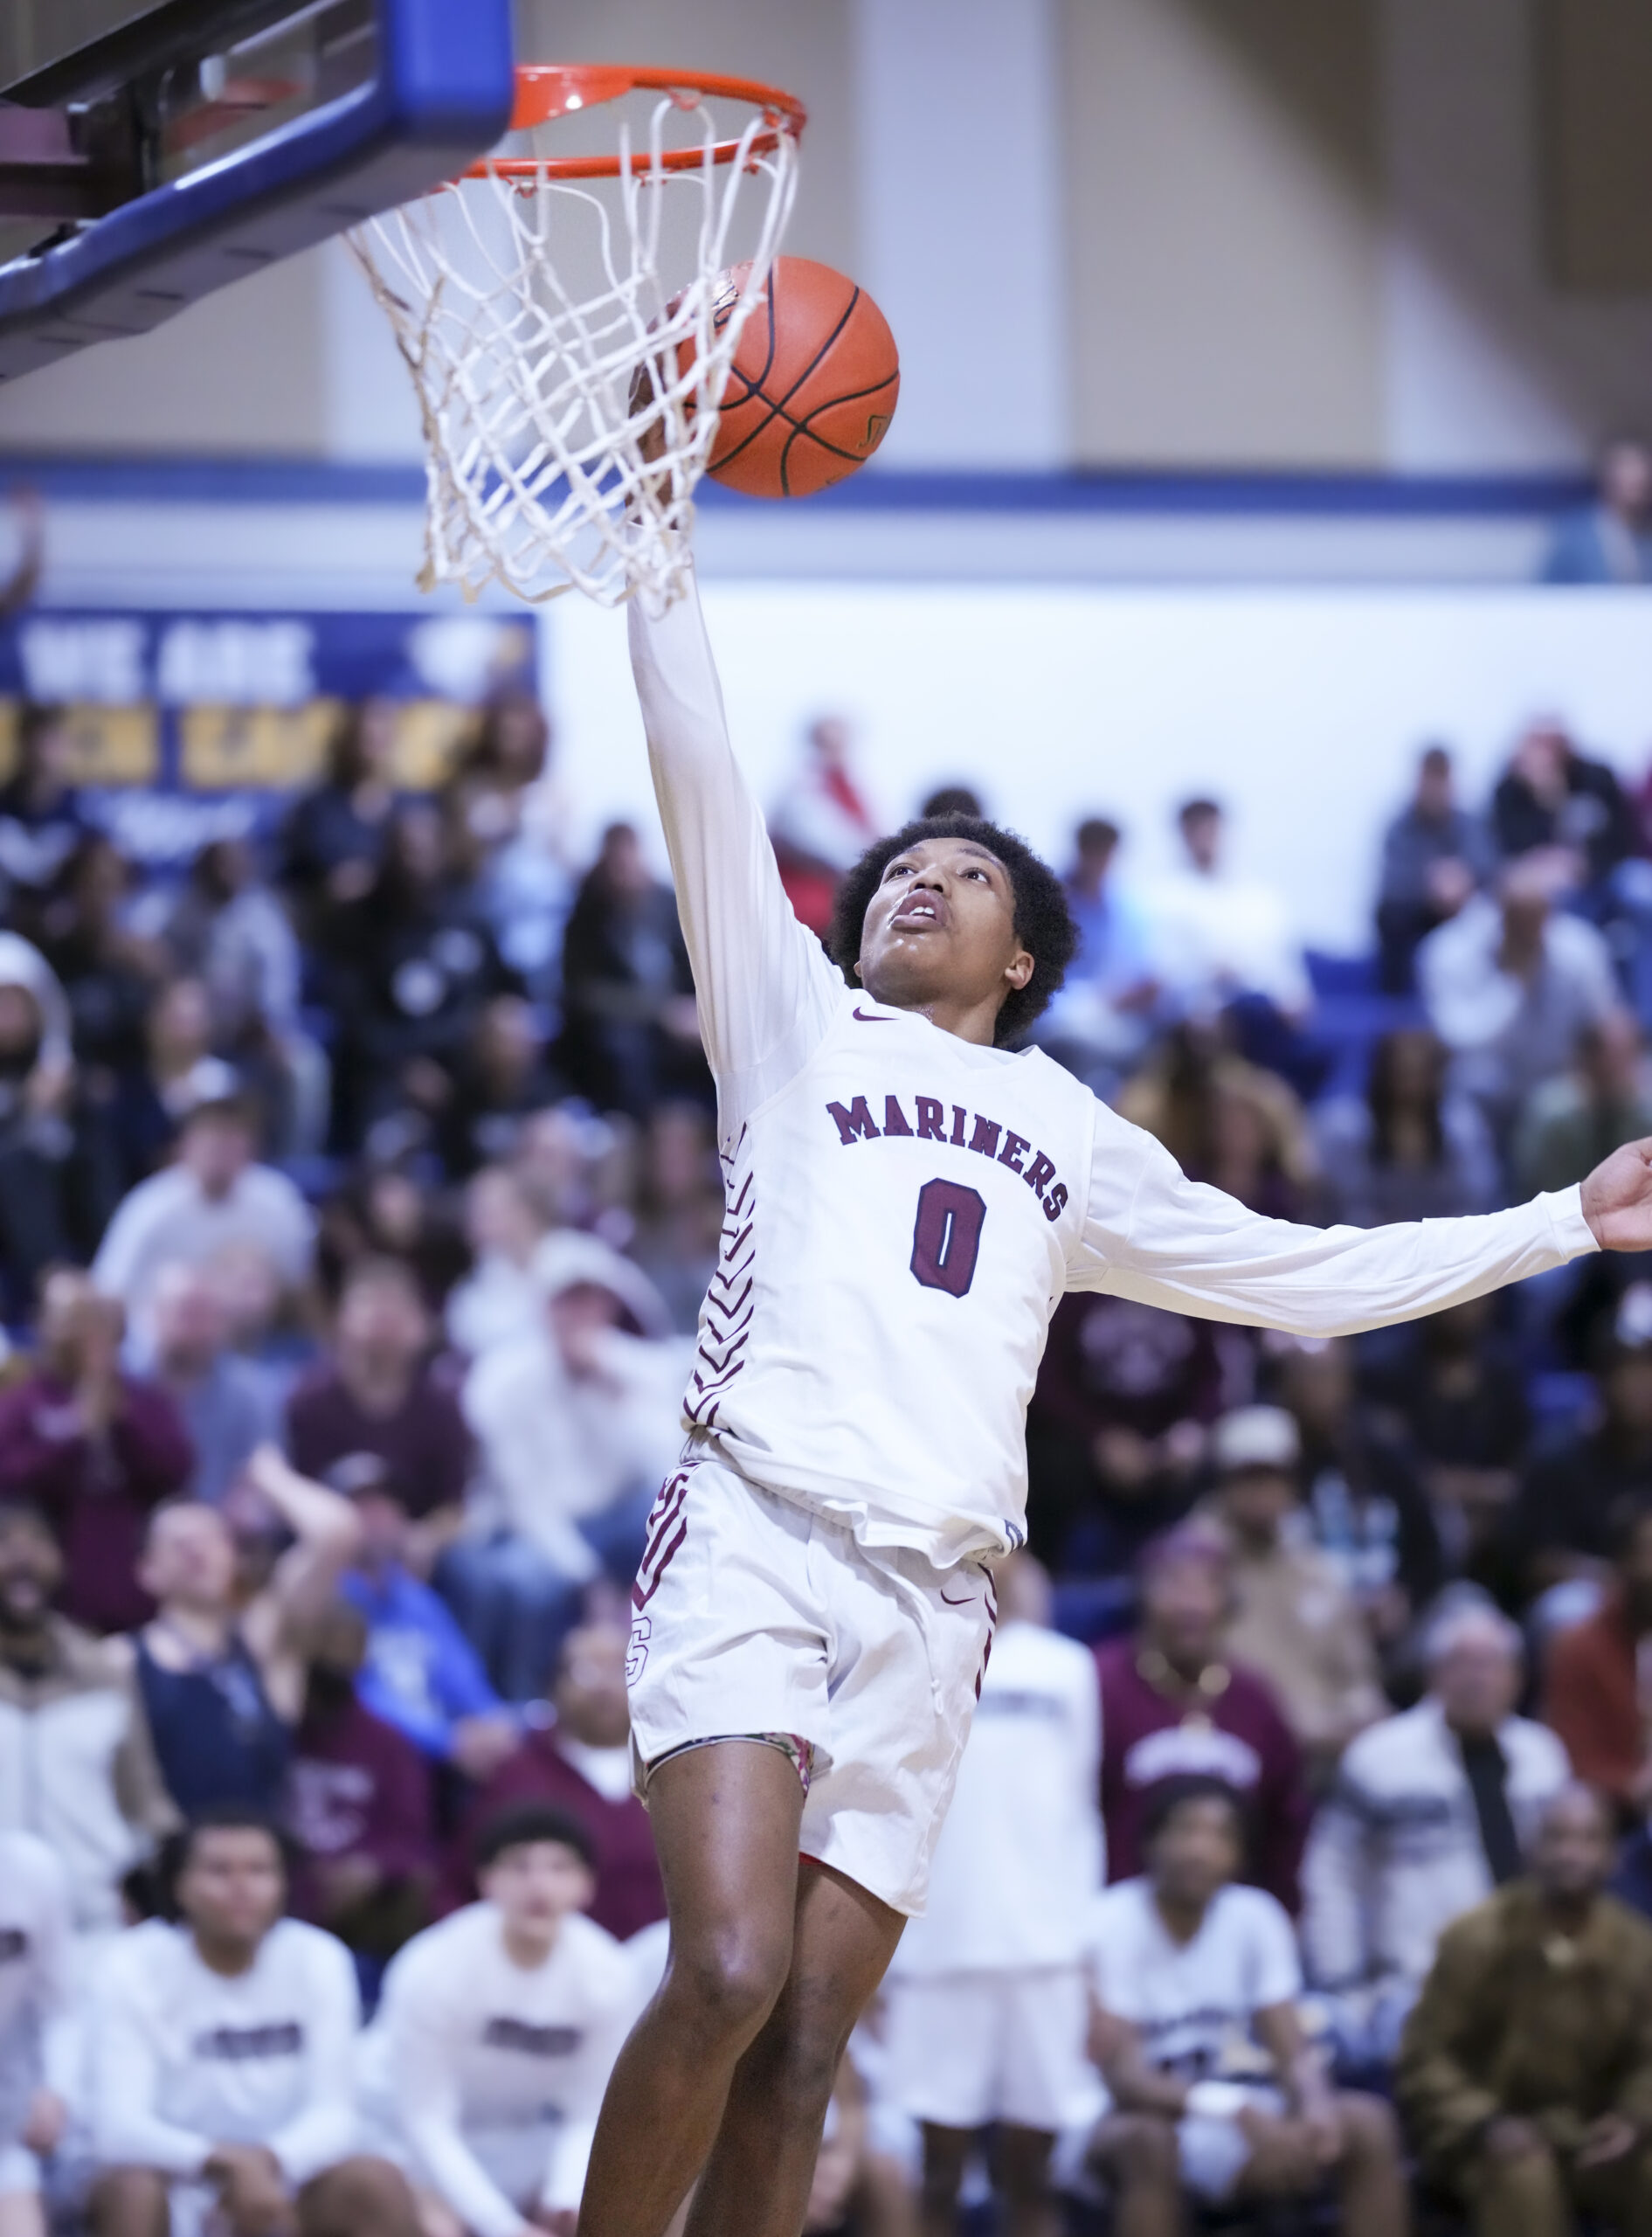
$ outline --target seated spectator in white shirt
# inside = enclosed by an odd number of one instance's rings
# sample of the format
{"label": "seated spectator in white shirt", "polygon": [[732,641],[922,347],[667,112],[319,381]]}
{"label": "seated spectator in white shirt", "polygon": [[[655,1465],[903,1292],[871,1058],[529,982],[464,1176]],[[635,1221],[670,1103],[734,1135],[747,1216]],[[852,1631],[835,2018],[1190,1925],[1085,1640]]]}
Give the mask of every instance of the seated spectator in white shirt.
{"label": "seated spectator in white shirt", "polygon": [[655,1492],[681,1446],[681,1405],[693,1347],[688,1339],[673,1337],[665,1303],[639,1269],[595,1236],[556,1231],[540,1244],[532,1265],[540,1308],[521,1339],[490,1349],[472,1368],[463,1391],[463,1410],[480,1451],[483,1513],[491,1506],[498,1527],[474,1531],[449,1548],[441,1584],[508,1699],[533,1699],[543,1682],[549,1641],[575,1620],[580,1589],[605,1572],[627,1589],[643,1550],[646,1520]]}
{"label": "seated spectator in white shirt", "polygon": [[933,1860],[928,1911],[907,1928],[887,1983],[887,2090],[923,2130],[925,2212],[955,2218],[964,2168],[982,2128],[998,2126],[997,2175],[1011,2229],[1034,2228],[1051,2210],[1047,2170],[1056,2136],[1100,2112],[1099,2091],[1084,2055],[1088,1995],[1083,1946],[1090,1905],[1102,1881],[1099,1697],[1091,1652],[1051,1630],[1049,1580],[1031,1555],[1016,1554],[996,1571],[1002,1612],[953,1803]]}
{"label": "seated spectator in white shirt", "polygon": [[73,2071],[73,2031],[70,1965],[72,1927],[60,1866],[46,1844],[24,1832],[0,1832],[0,2237],[45,2237],[45,2226],[39,2199],[41,2159],[54,2151],[66,2128]]}
{"label": "seated spectator in white shirt", "polygon": [[1554,908],[1567,875],[1557,850],[1543,849],[1521,856],[1502,872],[1496,897],[1477,893],[1454,918],[1427,937],[1416,952],[1417,983],[1432,1026],[1454,1056],[1454,1083],[1479,1103],[1495,1132],[1503,1139],[1526,1098],[1539,1084],[1568,1070],[1581,1034],[1614,1012],[1621,1001],[1610,953],[1601,933],[1580,918]]}
{"label": "seated spectator in white shirt", "polygon": [[1116,2229],[1132,2237],[1168,2237],[1182,2227],[1182,2192],[1220,2204],[1311,2195],[1329,2183],[1337,2190],[1343,2237],[1399,2237],[1409,2227],[1397,2130],[1390,2109],[1378,2099],[1334,2091],[1305,2040],[1299,2010],[1302,1978],[1289,1918],[1264,1891],[1234,1883],[1244,1856],[1245,1824],[1240,1798],[1220,1781],[1200,1776],[1167,1784],[1150,1806],[1146,1875],[1115,1885],[1096,1899],[1092,1912],[1092,2050],[1115,2101],[1090,2138],[1089,2162],[1116,2185]]}
{"label": "seated spectator in white shirt", "polygon": [[478,1849],[483,1899],[414,1938],[391,1963],[367,2065],[385,2086],[405,2162],[471,2237],[521,2237],[546,2229],[571,2234],[598,2112],[610,2071],[638,2007],[635,1970],[621,1945],[581,1914],[594,1891],[590,1845],[582,1825],[567,1813],[534,1804],[502,1813],[484,1835]]}
{"label": "seated spectator in white shirt", "polygon": [[1288,1019],[1299,1019],[1311,1006],[1311,990],[1285,897],[1270,884],[1234,875],[1222,864],[1226,815],[1217,801],[1198,798],[1185,803],[1177,820],[1186,860],[1180,870],[1158,883],[1148,898],[1156,973],[1183,1009],[1201,1015],[1242,995],[1261,995]]}
{"label": "seated spectator in white shirt", "polygon": [[133,1332],[141,1347],[148,1341],[148,1312],[153,1287],[162,1266],[176,1261],[196,1265],[210,1264],[231,1247],[253,1243],[268,1256],[290,1298],[305,1289],[311,1273],[315,1231],[314,1217],[299,1190],[282,1173],[255,1160],[255,1123],[248,1105],[234,1098],[199,1105],[183,1122],[175,1163],[132,1188],[114,1214],[93,1266],[98,1288],[124,1302]]}
{"label": "seated spectator in white shirt", "polygon": [[1427,1976],[1444,1927],[1524,1870],[1525,1851],[1545,1804],[1571,1777],[1565,1747],[1549,1728],[1513,1714],[1523,1683],[1523,1643],[1518,1628],[1477,1598],[1446,1609],[1427,1636],[1429,1689],[1416,1706],[1372,1726],[1351,1742],[1311,1832],[1303,1868],[1303,1942],[1310,1979],[1334,2004],[1337,2035],[1351,2063],[1387,2062],[1396,2052],[1401,2028]]}
{"label": "seated spectator in white shirt", "polygon": [[91,2116],[98,2174],[88,2213],[93,2237],[153,2237],[169,2227],[176,2237],[227,2231],[236,2237],[418,2237],[415,2205],[404,2179],[389,2162],[357,2155],[353,2064],[359,2011],[355,1974],[344,1947],[323,1931],[283,1916],[287,1873],[279,1837],[264,1820],[226,1805],[177,1836],[162,1873],[162,1891],[178,1922],[156,1919],[133,1929],[107,1956],[94,2002]]}

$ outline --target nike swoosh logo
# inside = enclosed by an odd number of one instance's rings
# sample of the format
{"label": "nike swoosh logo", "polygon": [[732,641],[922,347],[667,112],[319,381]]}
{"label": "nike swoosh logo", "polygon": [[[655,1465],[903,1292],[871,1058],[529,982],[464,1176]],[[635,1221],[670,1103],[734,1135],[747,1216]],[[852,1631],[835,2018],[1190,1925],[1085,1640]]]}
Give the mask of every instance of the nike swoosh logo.
{"label": "nike swoosh logo", "polygon": [[852,1014],[854,1019],[866,1022],[892,1022],[896,1021],[874,1014],[863,1013],[857,1005]]}
{"label": "nike swoosh logo", "polygon": [[965,1596],[961,1598],[955,1599],[943,1592],[940,1596],[945,1604],[955,1606],[973,1605],[973,1596]]}

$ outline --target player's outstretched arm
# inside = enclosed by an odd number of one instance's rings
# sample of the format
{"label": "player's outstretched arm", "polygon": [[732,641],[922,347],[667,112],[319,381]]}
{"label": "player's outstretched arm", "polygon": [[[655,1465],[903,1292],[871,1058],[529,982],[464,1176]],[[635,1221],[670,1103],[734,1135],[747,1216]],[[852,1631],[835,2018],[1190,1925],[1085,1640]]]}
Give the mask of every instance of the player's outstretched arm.
{"label": "player's outstretched arm", "polygon": [[718,1082],[724,1133],[797,1073],[824,1036],[846,987],[813,936],[797,921],[784,891],[766,828],[734,755],[696,589],[654,619],[634,599],[629,608],[632,660],[682,925],[694,973],[702,1035]]}
{"label": "player's outstretched arm", "polygon": [[1099,1110],[1084,1236],[1068,1270],[1070,1286],[1112,1292],[1194,1316],[1323,1337],[1354,1333],[1438,1311],[1600,1248],[1652,1249],[1652,1141],[1618,1152],[1584,1184],[1500,1213],[1361,1229],[1344,1226],[1323,1229],[1263,1217],[1214,1188],[1188,1181],[1160,1144],[1103,1109]]}

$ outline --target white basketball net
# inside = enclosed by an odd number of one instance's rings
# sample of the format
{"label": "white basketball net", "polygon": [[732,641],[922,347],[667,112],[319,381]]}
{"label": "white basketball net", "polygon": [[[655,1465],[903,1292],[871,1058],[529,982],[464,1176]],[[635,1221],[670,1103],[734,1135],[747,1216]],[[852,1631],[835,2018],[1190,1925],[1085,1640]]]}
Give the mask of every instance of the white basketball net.
{"label": "white basketball net", "polygon": [[[796,137],[759,114],[743,128],[733,161],[714,163],[714,121],[697,95],[669,93],[653,107],[645,151],[619,124],[620,177],[603,181],[507,178],[492,168],[370,222],[348,238],[391,322],[418,391],[428,452],[425,557],[420,587],[455,582],[470,599],[494,582],[534,602],[577,586],[608,606],[641,592],[656,612],[679,594],[686,581],[694,491],[712,452],[721,398],[744,322],[758,305],[790,212],[796,179]],[[667,122],[688,109],[701,136],[691,166],[667,169]],[[751,277],[719,332],[712,318],[717,274],[749,258]],[[646,460],[643,440],[657,428],[663,449]],[[698,197],[694,223],[682,225],[683,198]],[[693,363],[681,370],[679,345],[693,340]],[[776,147],[753,152],[767,133]]]}

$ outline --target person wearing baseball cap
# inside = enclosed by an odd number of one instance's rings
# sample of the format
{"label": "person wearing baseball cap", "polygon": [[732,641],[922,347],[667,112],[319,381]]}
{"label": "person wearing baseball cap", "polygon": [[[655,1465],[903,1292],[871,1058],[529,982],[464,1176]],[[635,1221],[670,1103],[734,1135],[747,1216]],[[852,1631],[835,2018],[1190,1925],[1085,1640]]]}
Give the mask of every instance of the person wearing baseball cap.
{"label": "person wearing baseball cap", "polygon": [[1234,1608],[1223,1639],[1224,1650],[1269,1679],[1318,1783],[1327,1778],[1347,1741],[1386,1712],[1372,1641],[1358,1606],[1332,1566],[1292,1525],[1300,1504],[1300,1438],[1294,1417],[1282,1408],[1255,1404],[1221,1416],[1212,1433],[1212,1459],[1216,1479],[1210,1507],[1228,1536],[1233,1553]]}

